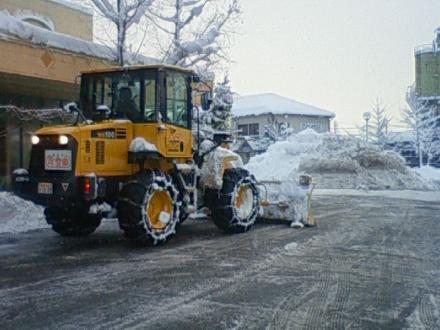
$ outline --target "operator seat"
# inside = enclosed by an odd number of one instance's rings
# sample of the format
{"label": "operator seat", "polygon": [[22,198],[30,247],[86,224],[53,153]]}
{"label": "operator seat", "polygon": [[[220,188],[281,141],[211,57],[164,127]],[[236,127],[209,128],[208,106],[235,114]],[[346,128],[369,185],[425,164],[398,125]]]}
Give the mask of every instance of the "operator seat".
{"label": "operator seat", "polygon": [[136,104],[132,98],[132,93],[129,87],[121,87],[119,90],[119,96],[116,108],[116,114],[117,118],[129,119],[133,122],[141,122],[142,118],[140,111]]}

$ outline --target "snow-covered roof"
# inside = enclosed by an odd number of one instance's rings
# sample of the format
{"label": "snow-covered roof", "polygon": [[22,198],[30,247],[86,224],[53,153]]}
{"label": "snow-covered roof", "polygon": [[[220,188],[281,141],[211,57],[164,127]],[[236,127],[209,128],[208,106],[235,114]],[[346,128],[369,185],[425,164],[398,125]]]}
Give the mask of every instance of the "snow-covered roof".
{"label": "snow-covered roof", "polygon": [[413,131],[402,131],[400,132],[391,132],[387,135],[387,139],[388,143],[407,143],[415,140],[415,136]]}
{"label": "snow-covered roof", "polygon": [[434,44],[426,44],[422,45],[415,47],[414,51],[416,56],[417,55],[428,53],[436,52],[437,50],[437,49]]}
{"label": "snow-covered roof", "polygon": [[290,114],[294,115],[317,116],[333,118],[335,117],[335,113],[309,105],[272,93],[263,93],[265,94],[260,94],[245,96],[240,96],[235,98],[232,110],[232,114],[236,117],[240,117],[267,114]]}
{"label": "snow-covered roof", "polygon": [[[49,30],[24,22],[17,18],[11,15],[5,10],[0,11],[0,39],[7,40],[22,40],[36,45],[70,51],[74,53],[87,55],[104,59],[111,61],[116,61],[116,54],[114,50],[108,47],[65,34]],[[156,64],[158,61],[152,58],[140,56],[136,61],[145,64]]]}

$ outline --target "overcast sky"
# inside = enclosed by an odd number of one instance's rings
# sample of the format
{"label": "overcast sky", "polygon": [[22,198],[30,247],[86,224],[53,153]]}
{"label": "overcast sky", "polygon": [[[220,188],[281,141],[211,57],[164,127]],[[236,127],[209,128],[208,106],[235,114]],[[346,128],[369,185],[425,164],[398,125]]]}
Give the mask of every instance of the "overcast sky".
{"label": "overcast sky", "polygon": [[405,89],[414,82],[414,46],[432,42],[434,29],[440,26],[440,0],[241,0],[244,22],[241,33],[236,37],[236,43],[230,52],[235,63],[231,67],[230,73],[233,90],[242,95],[266,92],[272,92],[336,112],[338,124],[346,126],[359,122],[363,112],[368,111],[372,106],[376,98],[380,97],[397,123],[401,107],[405,106]]}

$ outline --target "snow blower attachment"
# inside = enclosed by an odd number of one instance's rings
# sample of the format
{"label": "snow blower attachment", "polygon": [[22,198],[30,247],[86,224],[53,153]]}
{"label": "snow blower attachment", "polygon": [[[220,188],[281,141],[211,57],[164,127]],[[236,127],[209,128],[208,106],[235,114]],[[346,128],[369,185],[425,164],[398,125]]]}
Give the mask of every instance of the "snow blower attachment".
{"label": "snow blower attachment", "polygon": [[263,197],[260,203],[262,207],[259,216],[262,220],[265,220],[289,223],[292,228],[301,228],[305,226],[315,226],[312,209],[312,195],[315,185],[311,177],[306,175],[300,175],[298,182],[293,180],[285,181],[273,181],[275,180],[258,181],[257,184]]}

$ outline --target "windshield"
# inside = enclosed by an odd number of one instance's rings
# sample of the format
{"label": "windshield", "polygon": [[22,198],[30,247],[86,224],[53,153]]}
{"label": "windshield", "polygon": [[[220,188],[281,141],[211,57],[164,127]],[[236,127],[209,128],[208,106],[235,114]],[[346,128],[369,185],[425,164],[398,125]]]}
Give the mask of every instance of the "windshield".
{"label": "windshield", "polygon": [[86,117],[95,121],[102,118],[106,111],[109,118],[126,119],[136,122],[153,121],[156,119],[156,78],[154,72],[142,72],[136,73],[131,72],[127,73],[119,73],[97,74],[90,75],[83,77],[82,92],[82,105]]}

